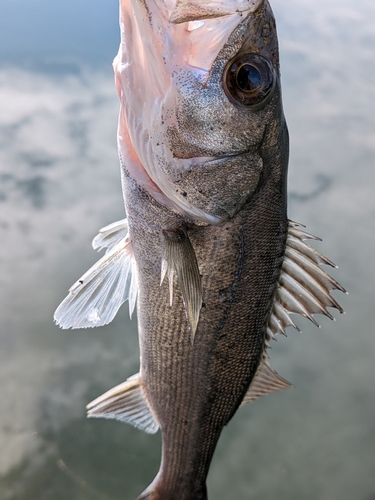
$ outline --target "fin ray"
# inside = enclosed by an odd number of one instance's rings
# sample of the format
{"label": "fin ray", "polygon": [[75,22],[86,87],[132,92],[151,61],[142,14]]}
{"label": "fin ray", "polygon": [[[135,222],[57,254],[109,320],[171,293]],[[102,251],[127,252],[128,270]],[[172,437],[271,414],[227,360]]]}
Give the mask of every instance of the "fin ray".
{"label": "fin ray", "polygon": [[293,251],[294,256],[296,252],[300,255],[307,257],[314,262],[319,265],[329,265],[334,268],[338,268],[332,261],[322,254],[317,250],[302,240],[291,235],[288,235],[286,253]]}
{"label": "fin ray", "polygon": [[126,218],[119,221],[114,222],[100,229],[98,233],[95,237],[92,242],[92,248],[99,251],[104,248],[107,248],[107,251],[111,250],[120,240],[127,236],[128,232],[128,223]]}
{"label": "fin ray", "polygon": [[166,230],[162,231],[163,250],[161,282],[168,273],[170,293],[170,305],[172,305],[173,295],[173,287],[174,275],[176,274],[183,300],[191,333],[191,337],[193,342],[199,318],[202,302],[202,291],[201,278],[195,253],[185,229],[177,229],[175,230]]}
{"label": "fin ray", "polygon": [[300,331],[298,327],[291,318],[292,313],[301,315],[307,318],[317,326],[319,326],[313,315],[318,313],[334,319],[332,315],[326,308],[330,307],[336,308],[340,313],[344,312],[342,308],[330,293],[333,289],[346,293],[345,289],[319,266],[328,265],[336,267],[334,263],[304,241],[308,239],[321,240],[303,230],[304,225],[289,220],[285,252],[271,313],[266,330],[266,341],[270,340],[280,333],[285,334],[285,329],[290,325]]}
{"label": "fin ray", "polygon": [[281,376],[270,366],[265,357],[263,357],[256,373],[242,401],[241,406],[243,406],[252,401],[260,397],[276,391],[293,387],[293,385]]}
{"label": "fin ray", "polygon": [[333,317],[325,308],[320,302],[318,298],[306,288],[297,280],[289,274],[285,273],[281,277],[280,284],[284,287],[293,295],[296,300],[306,308],[306,310],[312,314],[320,313],[325,315],[333,319]]}
{"label": "fin ray", "polygon": [[342,308],[330,294],[330,290],[335,289],[341,289],[336,286],[336,282],[326,273],[318,277],[308,273],[306,270],[293,260],[286,256],[284,260],[284,268],[293,279],[299,283],[325,307],[333,307],[337,309],[341,312],[343,312]]}
{"label": "fin ray", "polygon": [[68,296],[64,299],[55,312],[54,317],[56,324],[65,329],[87,328],[105,325],[112,321],[121,306],[128,299],[130,316],[134,310],[137,292],[137,278],[135,261],[133,255],[130,239],[127,235],[115,245],[70,288]]}
{"label": "fin ray", "polygon": [[123,383],[111,389],[87,405],[88,415],[89,418],[101,418],[114,419],[128,423],[148,433],[153,434],[158,431],[159,426],[151,412],[141,386],[139,373],[128,379]]}

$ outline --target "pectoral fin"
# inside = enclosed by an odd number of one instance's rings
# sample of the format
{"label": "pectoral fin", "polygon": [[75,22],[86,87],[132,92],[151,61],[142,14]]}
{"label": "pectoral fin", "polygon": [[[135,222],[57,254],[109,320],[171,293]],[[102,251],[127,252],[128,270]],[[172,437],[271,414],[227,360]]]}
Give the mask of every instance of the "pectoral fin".
{"label": "pectoral fin", "polygon": [[202,302],[202,291],[201,278],[195,253],[185,229],[177,229],[175,230],[166,230],[162,231],[163,256],[162,260],[161,283],[162,283],[166,274],[168,274],[170,289],[170,303],[172,306],[173,296],[173,285],[174,275],[176,274],[181,292],[188,321],[191,331],[191,337],[193,342],[199,318]]}
{"label": "pectoral fin", "polygon": [[159,427],[152,414],[143,392],[140,382],[140,376],[137,374],[128,379],[123,383],[111,389],[87,405],[88,415],[89,418],[101,418],[114,419],[128,423],[148,433],[153,434],[157,432]]}
{"label": "pectoral fin", "polygon": [[68,295],[59,306],[54,315],[54,320],[61,328],[68,329],[85,328],[105,325],[111,322],[123,303],[128,299],[130,316],[134,310],[138,289],[137,276],[131,241],[127,233],[127,220],[114,223],[101,230],[93,242],[94,248],[108,248],[106,254],[79,279],[70,287]]}
{"label": "pectoral fin", "polygon": [[114,222],[100,229],[98,233],[93,240],[92,243],[93,248],[98,250],[98,251],[106,247],[108,252],[121,240],[128,235],[128,224],[127,219],[122,219],[122,220]]}
{"label": "pectoral fin", "polygon": [[270,366],[265,357],[264,356],[257,371],[241,404],[242,406],[260,397],[276,391],[293,387],[293,385],[281,376]]}

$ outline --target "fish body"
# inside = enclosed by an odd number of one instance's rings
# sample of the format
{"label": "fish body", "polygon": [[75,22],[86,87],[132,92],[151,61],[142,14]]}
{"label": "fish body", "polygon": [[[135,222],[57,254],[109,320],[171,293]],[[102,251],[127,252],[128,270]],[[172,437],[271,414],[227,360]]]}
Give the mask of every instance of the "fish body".
{"label": "fish body", "polygon": [[326,307],[341,309],[329,291],[343,288],[320,268],[320,264],[333,264],[303,240],[315,238],[287,219],[286,181],[288,161],[288,134],[282,108],[277,35],[273,14],[267,0],[212,2],[172,0],[120,0],[122,42],[114,66],[121,104],[118,141],[127,220],[105,227],[94,240],[94,248],[108,247],[107,254],[72,287],[68,296],[55,313],[57,323],[66,328],[97,326],[108,323],[126,298],[133,310],[136,294],[141,361],[139,373],[89,404],[89,416],[121,419],[149,432],[162,431],[162,462],[156,479],[138,499],[195,500],[207,498],[206,478],[220,433],[240,406],[262,395],[291,386],[269,366],[266,353],[269,341],[291,325],[297,328],[289,313],[299,313],[317,323],[311,314],[322,313],[332,318]]}
{"label": "fish body", "polygon": [[[169,291],[167,286],[160,287],[160,257],[162,250],[159,232],[168,225],[172,231],[185,222],[154,204],[146,193],[139,192],[131,179],[127,179],[128,221],[141,216],[142,224],[136,223],[131,234],[136,258],[141,264],[138,269],[139,289],[138,303],[141,362],[140,374],[145,395],[163,434],[163,451],[162,466],[150,498],[181,499],[205,498],[205,478],[220,433],[240,405],[257,370],[264,351],[266,325],[280,269],[287,229],[283,188],[284,179],[270,179],[266,186],[234,218],[223,224],[188,228],[187,231],[196,255],[202,277],[203,303],[193,345],[179,289],[174,290],[173,304],[169,308]],[[275,202],[272,207],[264,208],[271,194]],[[154,233],[148,228],[156,223]]]}

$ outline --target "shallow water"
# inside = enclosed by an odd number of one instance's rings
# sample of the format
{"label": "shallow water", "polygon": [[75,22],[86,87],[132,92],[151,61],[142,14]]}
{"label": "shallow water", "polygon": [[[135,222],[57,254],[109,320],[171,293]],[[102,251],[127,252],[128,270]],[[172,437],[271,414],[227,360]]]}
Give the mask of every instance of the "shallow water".
{"label": "shallow water", "polygon": [[[95,330],[61,331],[52,322],[53,312],[72,283],[98,258],[89,245],[98,228],[124,216],[116,148],[117,101],[110,64],[118,45],[117,2],[113,0],[50,2],[46,0],[2,0],[0,8],[0,266],[0,498],[16,500],[134,500],[153,478],[159,466],[160,435],[150,436],[118,422],[85,419],[84,404],[138,370],[136,319],[129,321],[126,304],[112,325]],[[289,215],[326,240],[315,245],[341,267],[332,274],[350,291],[350,296],[335,295],[347,311],[334,322],[322,317],[320,330],[298,318],[303,334],[293,331],[272,346],[271,363],[296,388],[263,398],[240,410],[224,431],[213,460],[208,483],[210,499],[305,500],[375,500],[375,338],[373,325],[374,293],[375,196],[374,191],[375,3],[371,0],[315,0],[274,0],[272,4],[277,17],[281,55],[284,105],[292,141],[289,180]]]}

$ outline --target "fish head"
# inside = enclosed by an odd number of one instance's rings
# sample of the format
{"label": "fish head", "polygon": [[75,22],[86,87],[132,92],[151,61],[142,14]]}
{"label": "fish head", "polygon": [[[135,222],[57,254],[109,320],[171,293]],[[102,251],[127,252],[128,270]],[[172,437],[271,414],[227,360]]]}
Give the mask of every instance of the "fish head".
{"label": "fish head", "polygon": [[[214,223],[233,215],[252,192],[264,166],[260,152],[269,129],[277,130],[283,120],[280,85],[278,45],[274,16],[267,0],[188,1],[180,0],[121,0],[121,42],[119,52],[114,62],[116,82],[121,102],[119,133],[119,150],[129,172],[162,203],[194,219]],[[217,200],[222,197],[224,171],[227,164],[236,164],[241,157],[246,157],[249,179],[245,179],[239,172],[240,166],[234,165],[233,182],[247,184],[245,189],[233,193],[233,198],[217,207]],[[201,184],[200,176],[210,177],[209,193],[198,194],[196,184]],[[220,185],[215,186],[215,172],[220,172]]]}

